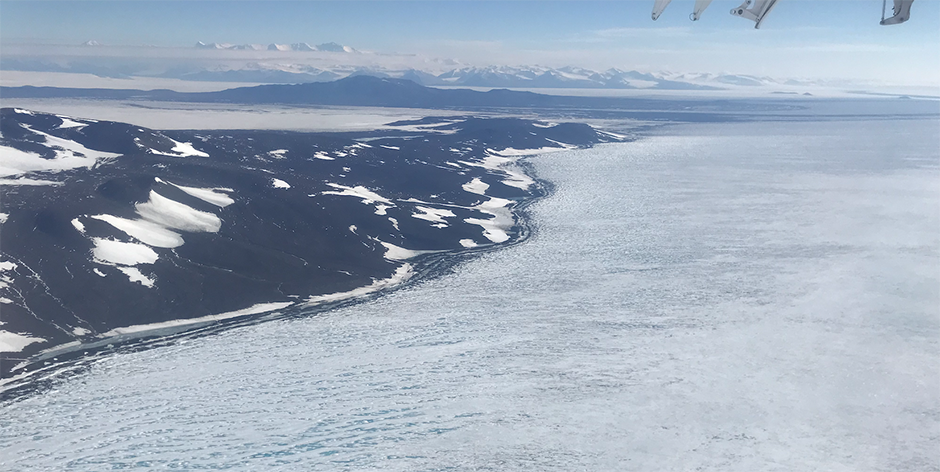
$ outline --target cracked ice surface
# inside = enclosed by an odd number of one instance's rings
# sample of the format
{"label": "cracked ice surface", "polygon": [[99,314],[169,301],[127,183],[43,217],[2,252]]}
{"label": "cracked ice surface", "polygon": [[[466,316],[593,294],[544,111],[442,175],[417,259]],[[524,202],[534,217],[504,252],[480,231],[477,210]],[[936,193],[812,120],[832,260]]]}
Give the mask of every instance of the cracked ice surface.
{"label": "cracked ice surface", "polygon": [[[538,229],[525,244],[484,254],[444,275],[367,302],[320,314],[248,326],[159,348],[97,358],[84,373],[5,408],[0,428],[0,457],[22,469],[55,469],[71,460],[111,469],[145,461],[153,466],[253,470],[290,466],[299,470],[690,470],[723,471],[786,470],[931,470],[940,460],[936,446],[940,301],[940,198],[936,120],[883,121],[750,123],[686,125],[634,143],[543,155],[533,162],[540,176],[554,183],[554,194],[528,208]],[[910,138],[885,146],[899,132]]]}

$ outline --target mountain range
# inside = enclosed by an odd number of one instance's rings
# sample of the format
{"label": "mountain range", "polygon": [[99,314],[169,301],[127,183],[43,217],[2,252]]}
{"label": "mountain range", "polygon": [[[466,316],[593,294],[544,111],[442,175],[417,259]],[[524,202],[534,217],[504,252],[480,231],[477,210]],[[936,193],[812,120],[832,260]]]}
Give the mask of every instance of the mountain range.
{"label": "mountain range", "polygon": [[[793,105],[705,100],[690,101],[616,97],[566,96],[503,89],[480,91],[463,88],[439,88],[422,86],[408,79],[382,78],[365,75],[354,75],[336,81],[298,84],[272,84],[228,89],[214,92],[197,92],[187,93],[168,90],[96,89],[46,87],[0,87],[0,95],[6,98],[78,98],[102,100],[140,100],[200,103],[274,104],[281,105],[396,107],[430,109],[493,110],[515,109],[542,110],[551,113],[581,114],[588,111],[595,117],[606,115],[647,121],[668,120],[680,122],[699,121],[725,121],[735,118],[727,112],[760,112],[768,116],[771,112],[791,109]],[[725,113],[715,113],[720,107]]]}
{"label": "mountain range", "polygon": [[358,53],[356,49],[333,42],[329,42],[313,46],[307,43],[280,44],[272,43],[266,46],[258,44],[240,44],[218,43],[205,43],[201,41],[195,44],[195,48],[200,49],[231,50],[249,50],[260,51],[264,50],[273,51],[293,51],[312,52],[316,51],[346,53]]}
{"label": "mountain range", "polygon": [[[439,87],[454,86],[487,88],[562,89],[714,90],[734,88],[848,86],[850,83],[815,80],[778,80],[770,77],[738,74],[647,72],[614,68],[596,70],[579,67],[507,66],[459,67],[441,70],[441,66],[455,61],[440,62],[423,68],[370,65],[376,58],[371,55],[337,43],[311,45],[306,43],[257,45],[253,44],[237,45],[199,42],[196,48],[207,50],[232,51],[268,55],[243,59],[221,58],[156,65],[146,61],[88,57],[66,61],[14,56],[0,56],[0,70],[91,74],[111,78],[153,77],[195,81],[260,83],[269,84],[293,84],[331,81],[351,76],[366,75],[375,77],[407,79],[421,85]],[[272,58],[269,54],[285,52],[284,58]]]}
{"label": "mountain range", "polygon": [[294,64],[276,64],[260,62],[252,62],[239,69],[218,69],[200,68],[187,71],[175,70],[164,73],[162,77],[188,80],[279,83],[303,83],[320,82],[358,75],[366,75],[375,77],[407,79],[424,86],[453,86],[491,88],[533,88],[624,89],[678,90],[716,90],[733,86],[756,86],[780,84],[772,78],[729,74],[674,74],[641,72],[633,70],[610,69],[599,71],[577,67],[552,68],[535,66],[522,67],[495,66],[458,68],[437,74],[413,68],[397,70],[378,67],[319,67]]}

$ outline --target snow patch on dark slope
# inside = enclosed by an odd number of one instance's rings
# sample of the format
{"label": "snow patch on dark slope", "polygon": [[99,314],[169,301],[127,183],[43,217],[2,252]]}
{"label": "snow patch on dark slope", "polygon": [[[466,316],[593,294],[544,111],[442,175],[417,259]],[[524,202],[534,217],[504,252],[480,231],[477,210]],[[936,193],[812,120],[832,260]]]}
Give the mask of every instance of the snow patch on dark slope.
{"label": "snow patch on dark slope", "polygon": [[427,256],[503,244],[519,237],[522,228],[514,209],[541,190],[514,162],[521,156],[619,139],[585,125],[544,123],[506,118],[447,117],[391,123],[380,131],[338,134],[267,131],[157,131],[129,124],[68,117],[7,108],[0,111],[0,163],[2,167],[0,223],[0,372],[5,378],[34,371],[53,358],[121,341],[194,329],[228,320],[294,311],[362,296],[403,282],[419,269]]}

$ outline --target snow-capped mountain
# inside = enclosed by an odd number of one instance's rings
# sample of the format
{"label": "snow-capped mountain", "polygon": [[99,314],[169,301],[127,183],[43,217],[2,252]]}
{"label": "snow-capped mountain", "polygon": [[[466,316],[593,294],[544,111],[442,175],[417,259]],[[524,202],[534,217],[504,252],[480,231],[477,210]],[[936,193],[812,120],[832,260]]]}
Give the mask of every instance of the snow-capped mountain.
{"label": "snow-capped mountain", "polygon": [[349,53],[355,53],[359,51],[351,47],[342,45],[334,42],[329,42],[316,45],[315,50],[319,51]]}
{"label": "snow-capped mountain", "polygon": [[303,43],[284,44],[272,43],[266,46],[257,44],[205,43],[199,40],[193,47],[200,49],[231,50],[259,51],[264,50],[274,51],[325,52],[358,53],[356,49],[333,42],[324,43],[314,46],[307,43]]}
{"label": "snow-capped mountain", "polygon": [[[427,86],[455,86],[501,88],[590,88],[613,89],[703,90],[724,88],[730,85],[745,85],[758,84],[757,80],[744,76],[697,74],[676,75],[658,74],[612,69],[597,71],[576,67],[549,68],[540,66],[520,67],[498,66],[457,68],[438,74],[414,68],[402,69],[349,66],[316,67],[300,64],[261,62],[253,61],[241,68],[203,69],[182,73],[175,71],[162,76],[190,80],[281,83],[303,83],[327,81],[350,76],[365,75],[383,78],[402,78]],[[314,49],[308,45],[272,45],[269,50],[292,51],[328,50],[319,45]],[[234,47],[207,45],[206,48],[229,49]],[[340,51],[341,46],[337,45],[336,50]]]}
{"label": "snow-capped mountain", "polygon": [[318,49],[306,43],[295,43],[290,45],[290,50],[297,51],[314,51],[318,50]]}
{"label": "snow-capped mountain", "polygon": [[707,83],[740,86],[754,86],[777,85],[782,83],[770,77],[760,77],[748,75],[732,74],[691,73],[690,73],[685,73],[681,74],[663,74],[663,76],[675,81],[679,81],[697,83]]}
{"label": "snow-capped mountain", "polygon": [[[769,77],[727,73],[691,73],[655,72],[613,68],[597,70],[574,66],[557,67],[533,66],[461,66],[456,60],[434,60],[403,55],[386,55],[361,51],[333,42],[312,45],[308,43],[236,44],[199,42],[193,47],[210,53],[199,55],[199,59],[175,63],[149,63],[136,57],[129,60],[87,57],[73,61],[50,60],[0,56],[0,70],[94,74],[103,77],[155,77],[199,81],[244,82],[278,84],[321,82],[359,75],[408,79],[424,86],[449,86],[538,89],[543,88],[685,90],[705,90],[767,87],[792,91],[799,88],[840,87],[863,87],[867,85],[844,80],[777,79]],[[228,52],[216,56],[209,51]]]}
{"label": "snow-capped mountain", "polygon": [[199,40],[194,46],[195,48],[200,49],[230,49],[234,47],[233,45],[225,43],[224,44],[220,43],[205,43]]}
{"label": "snow-capped mountain", "polygon": [[457,69],[438,75],[439,84],[425,83],[425,85],[438,85],[443,84],[482,87],[535,88],[597,88],[690,90],[715,88],[709,85],[668,79],[660,75],[615,69],[599,71],[576,67],[549,68],[541,67],[516,67],[494,66],[481,68],[474,67]]}
{"label": "snow-capped mountain", "polygon": [[539,193],[539,186],[512,163],[528,149],[549,150],[620,139],[585,125],[543,123],[520,119],[438,118],[391,123],[379,131],[350,134],[324,134],[269,131],[159,131],[133,125],[4,108],[0,112],[0,305],[4,315],[0,330],[0,377],[18,374],[113,343],[268,316],[314,310],[326,304],[342,302],[400,283],[430,263],[449,263],[442,255],[511,242],[525,233],[513,207]]}

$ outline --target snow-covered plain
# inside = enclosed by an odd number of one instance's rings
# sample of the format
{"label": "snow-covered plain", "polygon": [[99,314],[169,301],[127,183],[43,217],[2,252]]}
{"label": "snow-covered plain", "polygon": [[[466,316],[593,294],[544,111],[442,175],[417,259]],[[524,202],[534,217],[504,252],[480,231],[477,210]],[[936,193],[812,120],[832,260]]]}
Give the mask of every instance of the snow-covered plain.
{"label": "snow-covered plain", "polygon": [[[88,370],[45,391],[0,406],[0,468],[19,470],[149,468],[257,470],[696,470],[713,471],[798,470],[935,470],[940,460],[936,440],[940,424],[940,316],[940,187],[940,128],[936,121],[738,123],[672,127],[634,143],[546,154],[531,160],[540,176],[554,182],[554,194],[529,208],[535,227],[531,240],[506,250],[485,253],[444,275],[370,301],[313,316],[273,321],[183,341],[160,348],[88,359]],[[412,269],[405,263],[393,279],[375,282],[373,289],[405,280]],[[309,301],[320,303],[363,293]]]}
{"label": "snow-covered plain", "polygon": [[[90,116],[100,120],[131,123],[153,129],[168,130],[181,129],[262,129],[308,131],[348,131],[397,128],[386,128],[386,124],[401,120],[412,120],[430,116],[448,116],[464,114],[458,111],[419,109],[364,107],[287,107],[283,106],[133,101],[116,102],[74,99],[25,99],[9,98],[4,100],[3,107],[17,107],[44,112],[64,114],[76,117]],[[325,154],[318,154],[319,158],[333,159]]]}

